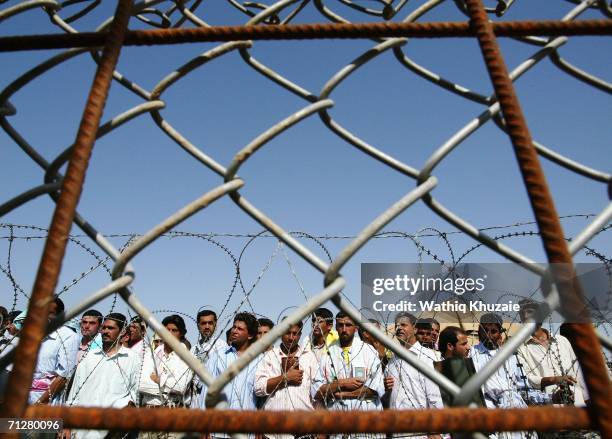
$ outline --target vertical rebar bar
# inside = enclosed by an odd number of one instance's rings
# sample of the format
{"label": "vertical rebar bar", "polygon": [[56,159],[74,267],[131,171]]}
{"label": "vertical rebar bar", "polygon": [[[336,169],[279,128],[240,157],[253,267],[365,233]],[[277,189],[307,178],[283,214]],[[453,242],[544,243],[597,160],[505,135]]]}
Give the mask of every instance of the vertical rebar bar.
{"label": "vertical rebar bar", "polygon": [[[565,316],[578,309],[585,310],[585,303],[582,291],[576,278],[571,257],[551,195],[528,128],[512,83],[497,43],[496,37],[481,0],[466,0],[471,25],[476,33],[485,62],[506,122],[507,128],[541,235],[553,277],[561,297],[561,310]],[[610,394],[610,383],[601,352],[601,348],[592,325],[584,323],[571,323],[572,334],[570,340],[582,368],[590,397],[590,406],[593,425],[602,432],[603,437],[612,437],[612,420],[609,415],[612,411],[612,398]]]}
{"label": "vertical rebar bar", "polygon": [[28,394],[36,364],[38,352],[47,327],[49,308],[58,279],[71,227],[82,189],[86,172],[110,86],[129,21],[133,0],[119,0],[114,19],[107,34],[107,38],[102,57],[96,72],[79,128],[60,194],[53,216],[29,303],[25,323],[20,335],[20,342],[16,348],[14,362],[19,367],[14,367],[8,381],[6,397],[0,411],[2,417],[21,417],[26,409]]}

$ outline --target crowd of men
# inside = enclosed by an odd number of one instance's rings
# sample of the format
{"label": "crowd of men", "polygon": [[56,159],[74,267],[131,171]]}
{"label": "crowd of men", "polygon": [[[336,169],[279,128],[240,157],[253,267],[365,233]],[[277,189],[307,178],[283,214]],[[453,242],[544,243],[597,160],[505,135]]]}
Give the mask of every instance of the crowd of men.
{"label": "crowd of men", "polygon": [[[414,365],[420,363],[437,370],[459,385],[488,364],[497,354],[505,339],[502,318],[496,314],[484,314],[479,320],[478,343],[470,346],[467,332],[458,326],[447,326],[441,331],[436,319],[418,319],[410,313],[398,313],[390,329],[373,320],[369,321],[386,333],[387,328],[405,350],[404,355],[395,355],[342,311],[334,315],[328,308],[318,308],[311,316],[311,327],[305,332],[302,322],[290,326],[278,343],[254,359],[235,376],[223,390],[226,408],[249,410],[363,410],[443,408],[453,399]],[[130,320],[120,313],[102,314],[94,309],[82,314],[79,325],[67,323],[43,339],[29,395],[29,403],[122,408],[126,406],[212,408],[214,401],[207,401],[207,386],[160,336],[147,337],[147,326],[139,316]],[[535,332],[484,384],[471,403],[492,408],[518,408],[536,404],[588,404],[588,396],[581,372],[568,339],[560,334],[554,336],[541,325],[541,318]],[[228,331],[217,331],[218,316],[211,310],[202,310],[195,316],[199,333],[196,344],[190,344],[184,319],[178,314],[166,316],[161,324],[202,363],[217,378],[254,343],[274,327],[274,322],[246,312],[236,314]],[[0,357],[7,355],[17,344],[25,313],[0,310],[2,317]],[[539,304],[526,300],[521,307],[520,317],[523,321],[541,315]],[[55,297],[48,313],[51,321],[65,309],[61,299]],[[106,431],[72,431],[72,437],[105,437]],[[523,438],[536,435],[530,432],[494,433],[491,437]],[[426,432],[419,434],[401,434],[396,437],[450,437]],[[275,439],[286,439],[290,435],[267,435]],[[10,370],[10,365],[2,373],[3,382]],[[221,432],[213,437],[229,437]],[[155,433],[140,433],[152,438]]]}

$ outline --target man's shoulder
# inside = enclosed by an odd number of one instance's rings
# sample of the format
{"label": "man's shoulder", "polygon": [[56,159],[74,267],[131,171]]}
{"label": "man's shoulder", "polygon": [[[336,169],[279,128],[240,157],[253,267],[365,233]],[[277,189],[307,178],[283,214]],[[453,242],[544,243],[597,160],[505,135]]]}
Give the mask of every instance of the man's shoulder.
{"label": "man's shoulder", "polygon": [[306,359],[308,361],[313,361],[318,364],[319,361],[316,355],[312,350],[307,347],[300,347],[298,353],[299,357],[302,358]]}
{"label": "man's shoulder", "polygon": [[134,350],[127,347],[121,346],[117,352],[115,356],[120,357],[126,358],[126,361],[130,362],[134,362],[138,364],[140,363],[140,357],[138,352]]}
{"label": "man's shoulder", "polygon": [[67,339],[78,338],[79,336],[78,332],[69,326],[63,325],[55,331],[56,336],[65,340]]}
{"label": "man's shoulder", "polygon": [[564,336],[560,334],[557,334],[552,337],[551,336],[551,341],[556,343],[560,348],[567,351],[568,352],[572,353],[574,352],[573,347],[569,339]]}
{"label": "man's shoulder", "polygon": [[371,345],[362,341],[363,340],[358,340],[359,343],[361,343],[361,346],[355,346],[366,355],[371,357],[373,356],[379,359],[378,353],[375,348]]}
{"label": "man's shoulder", "polygon": [[486,354],[490,352],[482,343],[476,343],[478,344],[474,345],[472,349],[470,349],[470,357],[477,355],[481,355]]}

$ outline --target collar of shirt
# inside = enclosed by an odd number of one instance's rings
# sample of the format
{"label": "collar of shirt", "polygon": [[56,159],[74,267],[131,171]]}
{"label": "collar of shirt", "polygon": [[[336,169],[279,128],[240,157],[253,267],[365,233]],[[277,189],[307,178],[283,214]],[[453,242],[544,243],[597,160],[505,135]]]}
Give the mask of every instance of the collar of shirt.
{"label": "collar of shirt", "polygon": [[223,351],[226,356],[232,354],[237,356],[238,355],[238,351],[237,350],[233,345],[229,345],[228,348],[227,348]]}
{"label": "collar of shirt", "polygon": [[130,352],[130,349],[123,346],[121,346],[119,350],[114,354],[111,356],[106,355],[102,348],[97,348],[91,351],[91,354],[96,355],[100,355],[104,357],[109,360],[119,356],[129,356]]}
{"label": "collar of shirt", "polygon": [[[278,356],[283,357],[287,357],[288,355],[282,350],[280,346],[277,346],[273,348],[273,350]],[[300,356],[304,354],[307,350],[298,345],[298,348],[292,354],[291,352],[291,356]]]}
{"label": "collar of shirt", "polygon": [[496,350],[490,350],[483,345],[485,344],[479,343],[473,347],[473,350],[481,354],[492,356],[497,352],[497,348]]}
{"label": "collar of shirt", "polygon": [[417,341],[407,350],[417,355],[421,353],[422,348],[423,348],[419,341]]}

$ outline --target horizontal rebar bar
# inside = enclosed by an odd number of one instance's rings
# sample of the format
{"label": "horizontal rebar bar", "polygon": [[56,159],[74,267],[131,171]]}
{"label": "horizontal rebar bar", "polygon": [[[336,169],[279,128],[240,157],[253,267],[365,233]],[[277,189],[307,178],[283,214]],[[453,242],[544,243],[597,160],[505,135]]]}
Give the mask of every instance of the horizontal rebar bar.
{"label": "horizontal rebar bar", "polygon": [[[325,23],[286,25],[246,25],[128,31],[124,40],[124,46],[141,45],[178,44],[182,43],[245,40],[333,39],[393,37],[428,38],[459,37],[474,37],[475,33],[468,22],[392,23]],[[559,36],[612,35],[612,20],[582,20],[573,22],[561,21],[513,21],[492,23],[496,35],[501,37],[532,36]],[[0,37],[0,52],[78,47],[103,47],[106,32],[83,32],[76,34],[55,34]]]}
{"label": "horizontal rebar bar", "polygon": [[588,413],[585,408],[565,407],[534,407],[527,409],[483,409],[453,408],[428,410],[343,411],[340,417],[338,412],[322,410],[310,411],[252,411],[173,409],[140,409],[136,408],[110,409],[35,405],[27,408],[26,418],[62,418],[65,428],[99,429],[123,431],[170,431],[183,432],[187,431],[241,433],[285,433],[298,434],[321,433],[353,433],[448,432],[493,431],[521,431],[536,430],[542,432],[557,430],[582,430],[590,428]]}

